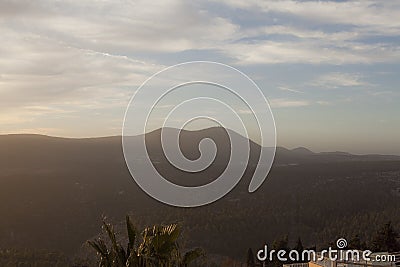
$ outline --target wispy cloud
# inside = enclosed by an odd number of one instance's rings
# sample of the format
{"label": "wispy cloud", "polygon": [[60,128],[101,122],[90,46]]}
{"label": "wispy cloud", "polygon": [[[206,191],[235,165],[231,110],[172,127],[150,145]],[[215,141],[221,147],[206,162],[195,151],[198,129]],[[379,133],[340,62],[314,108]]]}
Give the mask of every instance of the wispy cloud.
{"label": "wispy cloud", "polygon": [[310,85],[321,88],[330,88],[347,87],[351,87],[366,86],[370,85],[367,82],[363,81],[361,76],[357,74],[343,73],[334,72],[332,73],[324,74],[312,81]]}
{"label": "wispy cloud", "polygon": [[251,11],[257,14],[261,13],[266,17],[276,17],[275,24],[258,25],[251,27],[246,27],[239,33],[243,36],[240,42],[236,42],[224,52],[235,58],[242,64],[306,63],[313,64],[330,64],[334,65],[385,62],[397,62],[400,58],[399,42],[387,40],[383,41],[381,37],[379,41],[374,40],[375,36],[396,38],[400,33],[400,22],[392,19],[400,15],[400,4],[393,1],[303,1],[245,1],[228,0],[223,1],[227,6],[243,10]]}
{"label": "wispy cloud", "polygon": [[[11,132],[20,129],[56,130],[51,124],[59,118],[76,116],[70,123],[81,125],[88,121],[93,122],[93,116],[102,117],[95,123],[99,129],[118,129],[124,108],[135,89],[151,75],[169,65],[189,60],[201,60],[205,58],[233,65],[243,70],[253,78],[257,76],[257,82],[262,89],[276,83],[281,92],[265,90],[273,108],[290,108],[331,104],[338,99],[333,95],[336,90],[314,90],[320,88],[367,88],[370,92],[369,97],[390,96],[384,92],[395,92],[396,67],[400,61],[400,19],[400,3],[395,1],[298,1],[290,0],[276,1],[238,0],[208,1],[184,1],[178,0],[156,1],[80,1],[76,0],[60,1],[41,0],[35,1],[0,1],[0,123]],[[377,65],[391,66],[379,70],[389,74],[387,79],[374,80],[365,70],[378,75]],[[346,99],[356,99],[347,91]]]}
{"label": "wispy cloud", "polygon": [[283,91],[287,91],[295,93],[303,93],[302,91],[290,88],[291,87],[283,86],[278,86],[278,90],[279,89]]}
{"label": "wispy cloud", "polygon": [[332,104],[330,101],[320,100],[315,102],[318,104],[324,106],[328,106]]}
{"label": "wispy cloud", "polygon": [[301,100],[292,100],[283,98],[280,98],[276,99],[272,99],[271,98],[270,103],[273,108],[281,108],[298,107],[302,107],[307,106],[311,104],[309,101]]}
{"label": "wispy cloud", "polygon": [[375,27],[381,31],[396,29],[400,28],[400,21],[392,19],[398,15],[400,4],[398,2],[389,0],[375,1],[368,0],[364,1],[297,1],[293,0],[273,1],[262,1],[252,0],[248,1],[228,0],[223,0],[227,5],[248,10],[258,10],[267,13],[273,12],[287,14],[304,19],[306,21],[320,23],[342,24]]}
{"label": "wispy cloud", "polygon": [[11,30],[1,29],[2,43],[0,47],[0,76],[0,95],[2,103],[0,109],[52,105],[68,105],[76,108],[78,103],[83,106],[94,101],[102,103],[106,106],[116,101],[120,102],[130,96],[130,92],[126,92],[123,88],[133,88],[141,84],[148,76],[162,68],[162,66],[132,59],[125,56],[113,55],[71,46],[56,40],[34,34],[21,34]]}

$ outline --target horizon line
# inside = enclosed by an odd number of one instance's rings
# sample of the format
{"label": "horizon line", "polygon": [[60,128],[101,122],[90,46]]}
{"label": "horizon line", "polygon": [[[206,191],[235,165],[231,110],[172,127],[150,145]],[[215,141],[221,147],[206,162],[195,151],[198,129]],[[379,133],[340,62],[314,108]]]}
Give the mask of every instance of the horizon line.
{"label": "horizon line", "polygon": [[[62,139],[79,140],[95,139],[116,138],[123,138],[123,134],[116,135],[112,135],[84,137],[79,137],[59,136],[37,133],[5,133],[0,135],[0,137],[11,136],[32,136],[52,138]],[[356,156],[391,156],[400,157],[400,152],[397,154],[383,154],[374,152],[366,153],[357,153],[345,151],[337,150],[321,151],[317,151],[310,149],[305,146],[300,145],[292,148],[289,148],[283,145],[277,145],[276,148],[282,148],[291,151],[298,149],[305,149],[315,154],[334,153],[345,153]],[[179,128],[166,127],[164,128],[179,130],[189,132],[195,132],[213,129],[218,128],[226,129],[220,126],[214,126],[212,127],[204,128],[196,130],[178,129]],[[143,135],[148,134],[161,130],[163,128],[157,128],[159,129],[152,130],[144,134],[131,135],[126,137],[138,137]],[[261,147],[258,143],[250,138],[247,138],[251,141],[255,143]],[[237,134],[239,134],[232,130],[229,130]],[[268,148],[267,146],[262,148]],[[243,138],[247,137],[242,136]]]}

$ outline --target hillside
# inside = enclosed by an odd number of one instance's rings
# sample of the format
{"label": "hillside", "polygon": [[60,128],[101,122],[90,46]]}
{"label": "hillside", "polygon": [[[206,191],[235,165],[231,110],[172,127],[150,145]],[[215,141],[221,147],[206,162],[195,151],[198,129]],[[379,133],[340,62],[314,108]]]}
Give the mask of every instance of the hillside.
{"label": "hillside", "polygon": [[[245,253],[248,246],[256,247],[286,234],[294,238],[302,236],[306,244],[322,245],[335,240],[338,235],[359,233],[367,239],[374,226],[390,219],[400,229],[400,198],[396,190],[400,187],[400,157],[379,155],[353,155],[341,152],[325,153],[315,153],[304,148],[292,149],[278,148],[274,165],[268,179],[256,193],[248,194],[247,189],[260,147],[252,142],[251,162],[245,176],[237,187],[219,202],[204,207],[192,209],[172,208],[157,202],[142,192],[131,178],[124,161],[121,145],[121,137],[71,139],[34,135],[0,135],[0,216],[7,219],[0,220],[0,247],[24,247],[56,249],[71,255],[79,251],[83,242],[98,233],[101,216],[106,214],[111,220],[118,221],[128,212],[132,213],[138,224],[149,224],[161,222],[180,221],[184,223],[188,240],[195,245],[203,246],[212,253],[235,256]],[[182,184],[195,185],[209,182],[218,176],[229,157],[229,144],[226,133],[218,127],[195,132],[182,132],[182,150],[190,158],[198,157],[197,143],[206,136],[215,139],[219,150],[215,165],[188,179],[188,174],[177,170],[168,164],[160,150],[159,131],[152,132],[146,137],[152,159],[157,161],[157,168],[172,181]],[[141,137],[131,137],[134,142],[139,142]]]}

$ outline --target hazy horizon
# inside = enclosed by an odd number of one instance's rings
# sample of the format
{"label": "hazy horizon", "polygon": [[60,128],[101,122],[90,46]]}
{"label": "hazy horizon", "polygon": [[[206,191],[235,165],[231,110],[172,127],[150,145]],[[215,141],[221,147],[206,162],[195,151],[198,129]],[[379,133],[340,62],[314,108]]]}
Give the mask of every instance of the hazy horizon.
{"label": "hazy horizon", "polygon": [[[53,138],[70,139],[91,139],[112,138],[122,138],[122,134],[116,135],[92,136],[73,137],[65,136],[60,136],[36,133],[10,133],[8,134],[0,134],[0,138],[2,136],[41,136]],[[336,149],[328,150],[315,150],[309,147],[302,145],[294,146],[292,147],[281,145],[278,142],[277,147],[285,148],[286,149],[293,150],[303,148],[307,149],[314,153],[335,152],[340,152],[349,153],[355,155],[370,155],[374,154],[381,155],[389,155],[400,156],[400,153],[396,154],[392,154],[378,153],[373,151],[364,153],[359,153],[347,150],[340,150]],[[184,131],[188,131],[192,132],[204,130],[208,130],[217,127],[206,127],[208,128],[194,129],[184,129]],[[154,129],[150,131],[146,132],[146,134],[151,133],[155,131],[161,130],[161,128],[157,128],[159,129]],[[259,143],[251,138],[248,138],[252,141],[259,145]],[[134,135],[128,137],[136,137],[142,135],[140,134]]]}

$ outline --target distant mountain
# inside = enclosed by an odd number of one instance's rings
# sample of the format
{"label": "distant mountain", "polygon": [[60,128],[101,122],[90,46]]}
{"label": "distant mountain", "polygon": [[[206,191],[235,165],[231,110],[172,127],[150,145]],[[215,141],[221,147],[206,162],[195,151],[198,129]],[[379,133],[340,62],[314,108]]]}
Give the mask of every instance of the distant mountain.
{"label": "distant mountain", "polygon": [[297,147],[299,148],[292,149],[291,152],[299,155],[311,155],[315,153],[310,150],[304,147]]}
{"label": "distant mountain", "polygon": [[[288,233],[293,237],[302,236],[305,244],[323,244],[333,241],[337,233],[371,233],[376,225],[390,218],[396,226],[400,226],[400,202],[396,189],[400,187],[400,157],[380,155],[354,155],[340,152],[324,153],[315,153],[305,148],[289,149],[278,147],[273,167],[268,178],[258,191],[249,195],[247,188],[258,159],[259,152],[262,148],[250,140],[250,162],[243,178],[236,188],[220,201],[204,207],[193,209],[172,208],[155,201],[144,193],[131,178],[124,160],[120,136],[99,138],[70,139],[36,135],[2,135],[0,139],[0,214],[0,247],[24,247],[58,249],[70,255],[81,249],[81,244],[98,233],[102,215],[107,215],[110,220],[121,220],[127,212],[132,213],[137,223],[141,225],[175,221],[183,222],[189,239],[193,244],[204,247],[212,253],[235,256],[245,252],[249,246],[254,248]],[[199,156],[198,143],[205,137],[213,138],[219,151],[214,165],[200,173],[190,175],[171,166],[162,153],[159,130],[149,133],[145,136],[150,156],[158,170],[170,180],[183,185],[198,185],[207,183],[217,178],[224,169],[230,155],[228,134],[223,128],[211,128],[198,131],[182,131],[180,142],[183,153],[189,158],[195,159]],[[144,136],[129,137],[134,146],[142,141]],[[166,129],[168,135],[177,129]]]}
{"label": "distant mountain", "polygon": [[[92,157],[99,159],[104,158],[110,159],[105,153],[110,154],[118,154],[121,158],[121,137],[117,136],[96,138],[63,138],[40,135],[17,135],[0,135],[0,165],[5,163],[18,166],[23,163],[28,164],[45,161],[54,162],[60,157],[68,157],[70,161],[80,162],[82,158],[87,159],[88,154]],[[336,161],[350,161],[359,160],[363,161],[390,160],[399,160],[400,156],[371,154],[365,155],[355,155],[345,152],[327,152],[315,153],[308,149],[303,147],[299,147],[291,150],[281,147],[277,147],[275,163],[280,164],[312,162],[319,161],[323,162]],[[217,145],[217,148],[222,157],[217,157],[217,163],[222,163],[230,156],[230,146],[228,134],[222,127],[216,127],[195,131],[190,131],[182,130],[180,138],[180,145],[183,152],[187,157],[193,159],[199,157],[198,143],[205,138],[212,138]],[[146,143],[150,156],[159,157],[163,155],[160,138],[161,129],[146,134]],[[250,140],[250,145],[253,157],[257,157],[261,147],[256,143]],[[143,136],[135,136],[133,137],[127,137],[134,143],[142,142]],[[166,129],[166,135],[171,134],[178,129]],[[238,135],[234,131],[229,134]],[[57,163],[62,163],[58,159]],[[58,151],[62,154],[57,155]]]}
{"label": "distant mountain", "polygon": [[[320,161],[322,162],[339,161],[350,161],[359,160],[363,161],[376,160],[399,160],[400,156],[390,155],[379,155],[375,154],[365,155],[355,155],[345,152],[327,152],[315,153],[304,147],[300,147],[290,150],[283,147],[277,147],[276,152],[276,157],[275,164],[281,164],[300,163]],[[227,156],[223,158],[225,162],[230,154],[230,146],[228,134],[224,128],[220,127],[214,127],[196,131],[182,131],[181,134],[180,145],[183,152],[188,157],[193,159],[199,157],[198,144],[204,138],[210,138],[214,140],[220,153],[221,154]],[[146,135],[146,143],[151,154],[159,156],[163,154],[161,147],[161,128]],[[251,160],[255,160],[258,157],[261,147],[256,143],[250,140],[250,146],[252,154]],[[166,135],[178,134],[178,129],[166,128],[168,129],[164,129]],[[142,136],[131,137],[133,142],[139,142],[142,140]],[[238,136],[238,134],[229,130],[229,134]],[[217,163],[221,163],[222,158],[221,158],[217,158]],[[261,148],[267,150],[271,148]]]}

